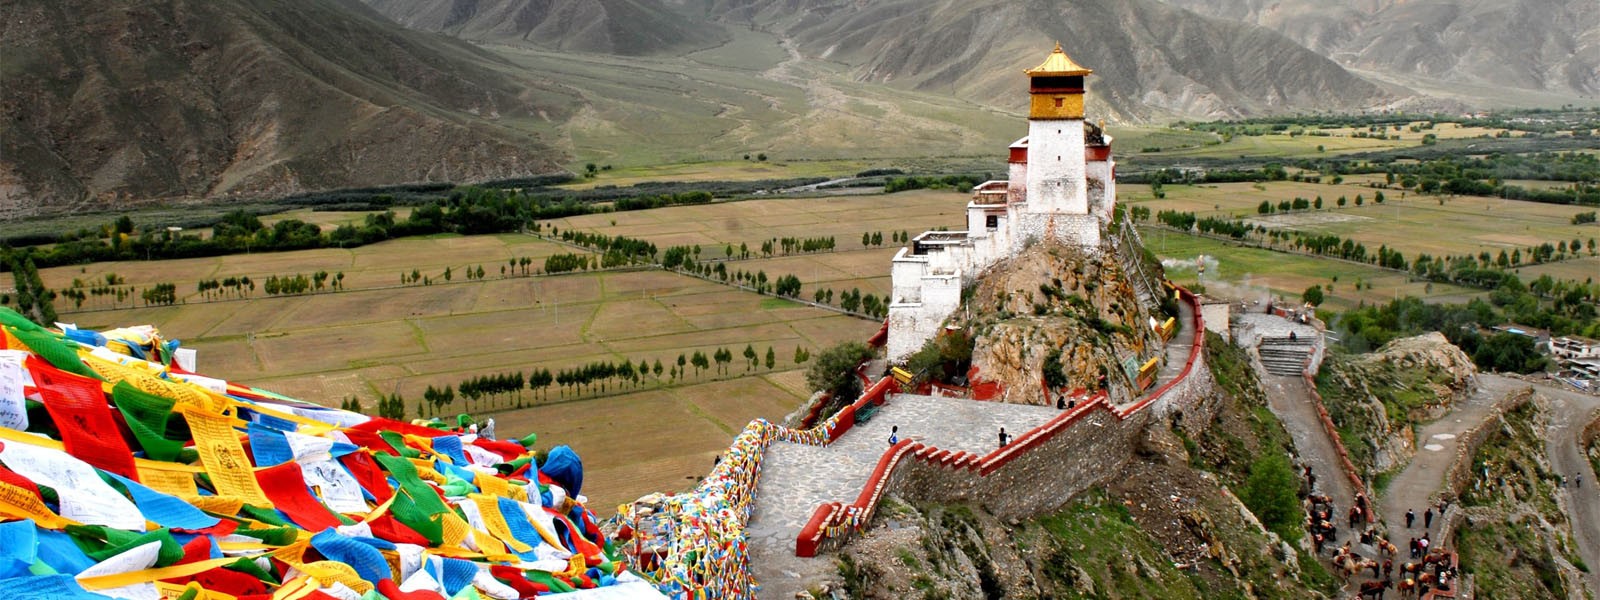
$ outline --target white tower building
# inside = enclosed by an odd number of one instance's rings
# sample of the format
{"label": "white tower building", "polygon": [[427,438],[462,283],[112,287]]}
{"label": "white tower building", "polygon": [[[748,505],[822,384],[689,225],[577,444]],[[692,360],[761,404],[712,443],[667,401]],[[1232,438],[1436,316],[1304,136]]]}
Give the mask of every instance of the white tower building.
{"label": "white tower building", "polygon": [[1115,204],[1114,165],[1110,155],[1110,139],[1100,127],[1084,122],[1084,78],[1093,72],[1073,62],[1058,45],[1040,66],[1024,71],[1030,80],[1029,135],[1010,146],[1009,181],[990,181],[977,186],[967,208],[967,230],[927,232],[914,238],[910,247],[902,248],[893,260],[888,349],[890,361],[899,361],[922,347],[960,303],[960,289],[989,265],[1016,254],[1033,241],[1051,239],[1098,253],[1105,226],[1110,222]]}

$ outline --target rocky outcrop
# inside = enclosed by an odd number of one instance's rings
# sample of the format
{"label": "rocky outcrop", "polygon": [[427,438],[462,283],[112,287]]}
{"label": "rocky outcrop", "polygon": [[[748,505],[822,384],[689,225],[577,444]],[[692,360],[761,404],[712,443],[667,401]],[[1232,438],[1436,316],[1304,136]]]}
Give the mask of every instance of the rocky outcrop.
{"label": "rocky outcrop", "polygon": [[1040,377],[1049,369],[1058,369],[1067,389],[1098,389],[1103,374],[1113,403],[1123,403],[1135,397],[1134,382],[1124,368],[1119,357],[1137,357],[1139,363],[1162,354],[1162,342],[1149,325],[1152,315],[1140,302],[1116,261],[1104,255],[1088,255],[1072,247],[1040,242],[985,272],[967,302],[969,316],[954,319],[976,335],[973,362],[983,380],[1000,382],[1006,391],[1003,402],[1046,405],[1054,400],[1043,396]]}
{"label": "rocky outcrop", "polygon": [[1470,393],[1476,382],[1476,367],[1469,357],[1438,332],[1393,341],[1372,353],[1359,356],[1333,355],[1327,360],[1317,378],[1318,388],[1331,417],[1349,448],[1352,461],[1369,476],[1404,464],[1416,453],[1413,425],[1443,416],[1455,401]]}

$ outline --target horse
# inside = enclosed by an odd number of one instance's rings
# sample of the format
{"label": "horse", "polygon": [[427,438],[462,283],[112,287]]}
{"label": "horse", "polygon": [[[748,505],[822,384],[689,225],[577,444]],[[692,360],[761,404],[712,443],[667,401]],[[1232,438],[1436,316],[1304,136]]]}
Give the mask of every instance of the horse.
{"label": "horse", "polygon": [[1372,581],[1361,583],[1359,590],[1359,597],[1364,600],[1370,597],[1375,600],[1382,600],[1388,588],[1392,587],[1392,582],[1386,579],[1381,581]]}
{"label": "horse", "polygon": [[1416,589],[1417,585],[1414,579],[1406,578],[1399,582],[1397,586],[1397,590],[1402,598],[1410,597]]}
{"label": "horse", "polygon": [[1396,556],[1398,553],[1398,549],[1396,545],[1387,540],[1380,540],[1378,543],[1380,550],[1385,556],[1390,557]]}

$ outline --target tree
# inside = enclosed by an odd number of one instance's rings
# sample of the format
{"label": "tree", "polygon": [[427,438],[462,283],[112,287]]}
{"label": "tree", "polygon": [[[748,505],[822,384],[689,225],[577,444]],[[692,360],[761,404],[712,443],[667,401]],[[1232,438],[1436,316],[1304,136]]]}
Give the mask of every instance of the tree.
{"label": "tree", "polygon": [[1266,528],[1276,533],[1284,540],[1293,543],[1302,536],[1300,504],[1297,495],[1299,484],[1286,456],[1276,453],[1265,453],[1252,463],[1240,497],[1243,502],[1256,516]]}
{"label": "tree", "polygon": [[1324,294],[1320,285],[1312,285],[1304,291],[1302,297],[1305,302],[1314,306],[1320,306],[1324,300]]}
{"label": "tree", "polygon": [[1343,207],[1347,204],[1347,200],[1344,196],[1340,196],[1337,200],[1336,203],[1338,207]]}
{"label": "tree", "polygon": [[[698,350],[693,353],[690,361],[696,370],[697,378],[703,369],[709,368],[710,364],[708,359],[704,353]],[[682,364],[682,357],[680,354],[680,364]]]}
{"label": "tree", "polygon": [[803,347],[797,346],[795,350],[794,363],[797,365],[805,363],[810,357],[809,352]]}
{"label": "tree", "polygon": [[864,343],[851,341],[842,343],[819,353],[807,372],[807,382],[810,388],[831,393],[836,400],[853,401],[861,392],[860,382],[854,371],[859,364],[872,356],[872,352]]}
{"label": "tree", "polygon": [[1509,371],[1521,373],[1531,373],[1544,370],[1549,364],[1548,358],[1536,351],[1533,339],[1527,336],[1506,332],[1499,332],[1485,340],[1473,355],[1473,360],[1480,368],[1498,371]]}
{"label": "tree", "polygon": [[658,379],[660,378],[663,372],[663,365],[658,357],[654,362],[652,369],[654,376]]}
{"label": "tree", "polygon": [[743,355],[747,361],[747,372],[753,369],[757,362],[757,354],[752,345],[748,344],[747,345],[743,352]]}
{"label": "tree", "polygon": [[1257,209],[1258,214],[1270,214],[1273,210],[1273,206],[1269,200],[1262,200],[1260,204],[1258,204]]}
{"label": "tree", "polygon": [[776,364],[776,355],[773,347],[769,346],[765,356],[765,365],[768,370],[773,369]]}
{"label": "tree", "polygon": [[870,246],[871,240],[871,234],[868,232],[864,232],[862,235],[861,243],[864,248]]}

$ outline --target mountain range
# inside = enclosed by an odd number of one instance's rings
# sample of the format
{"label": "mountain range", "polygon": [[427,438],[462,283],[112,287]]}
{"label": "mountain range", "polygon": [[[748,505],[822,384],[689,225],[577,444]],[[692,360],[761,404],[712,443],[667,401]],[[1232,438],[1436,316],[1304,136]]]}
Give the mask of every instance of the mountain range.
{"label": "mountain range", "polygon": [[1225,118],[1309,111],[1349,111],[1440,105],[1429,97],[1488,104],[1591,98],[1600,86],[1600,23],[1593,0],[1274,0],[299,0],[15,0],[0,28],[0,219],[157,201],[259,197],[322,189],[429,181],[464,182],[547,173],[595,156],[638,162],[729,156],[752,149],[782,149],[791,156],[910,156],[961,153],[1015,137],[1022,75],[1057,41],[1079,62],[1091,67],[1090,113],[1117,123],[1157,123],[1177,118]]}

